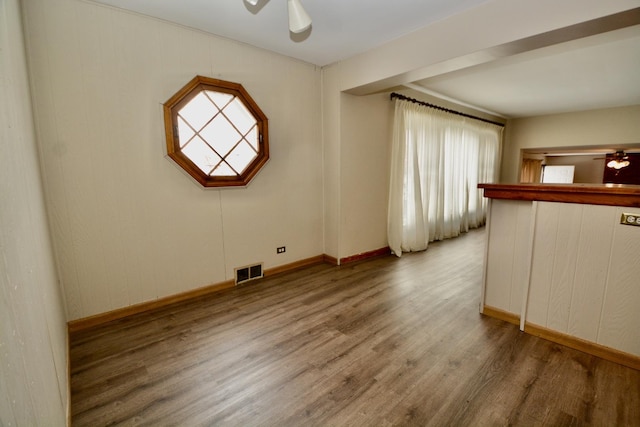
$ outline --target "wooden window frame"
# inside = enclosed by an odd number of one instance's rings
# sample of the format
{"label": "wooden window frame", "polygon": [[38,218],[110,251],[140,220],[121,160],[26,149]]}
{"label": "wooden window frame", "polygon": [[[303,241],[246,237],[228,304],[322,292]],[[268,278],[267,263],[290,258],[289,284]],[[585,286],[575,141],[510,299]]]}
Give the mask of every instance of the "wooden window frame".
{"label": "wooden window frame", "polygon": [[[204,187],[223,187],[246,186],[265,164],[269,158],[268,127],[268,119],[241,84],[206,77],[198,75],[194,78],[163,104],[167,153],[169,157]],[[250,163],[241,174],[234,176],[210,176],[204,172],[186,155],[181,151],[178,130],[178,112],[195,97],[203,91],[211,91],[229,94],[237,97],[257,121],[258,144],[257,157]]]}

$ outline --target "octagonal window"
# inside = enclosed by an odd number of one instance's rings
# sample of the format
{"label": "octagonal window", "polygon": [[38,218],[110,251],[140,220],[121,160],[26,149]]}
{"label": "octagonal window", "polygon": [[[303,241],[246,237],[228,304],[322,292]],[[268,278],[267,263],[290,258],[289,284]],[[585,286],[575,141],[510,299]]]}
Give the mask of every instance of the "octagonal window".
{"label": "octagonal window", "polygon": [[269,158],[268,145],[268,119],[240,84],[200,76],[196,76],[164,104],[164,114],[167,149],[168,155],[180,166],[202,185],[206,187],[241,186],[247,185]]}

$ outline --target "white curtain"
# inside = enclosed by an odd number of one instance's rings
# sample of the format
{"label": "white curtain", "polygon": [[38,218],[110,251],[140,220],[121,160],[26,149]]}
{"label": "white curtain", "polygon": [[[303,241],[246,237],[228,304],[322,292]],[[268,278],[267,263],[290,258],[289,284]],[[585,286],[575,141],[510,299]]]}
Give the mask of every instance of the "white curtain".
{"label": "white curtain", "polygon": [[396,99],[394,116],[388,220],[388,233],[389,247],[398,257],[404,252],[425,250],[429,242],[457,236],[462,232],[484,225],[486,217],[487,201],[477,187],[478,183],[496,182],[497,178],[503,127],[442,111],[415,103]]}
{"label": "white curtain", "polygon": [[532,159],[526,158],[522,160],[521,169],[520,183],[540,183],[540,181],[542,170],[542,160],[538,159]]}

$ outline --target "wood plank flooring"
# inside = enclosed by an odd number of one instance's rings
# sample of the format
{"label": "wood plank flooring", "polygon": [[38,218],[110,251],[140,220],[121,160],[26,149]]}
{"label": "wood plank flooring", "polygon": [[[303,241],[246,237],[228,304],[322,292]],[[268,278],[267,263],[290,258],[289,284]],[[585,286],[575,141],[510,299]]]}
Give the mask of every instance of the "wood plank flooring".
{"label": "wood plank flooring", "polygon": [[552,425],[640,426],[640,372],[520,332],[516,326],[478,314],[485,232],[481,229],[451,240],[432,244],[426,252],[385,257],[339,267],[319,265],[249,283],[195,301],[183,302],[71,335],[72,424],[79,426],[126,425],[317,426],[423,426]]}

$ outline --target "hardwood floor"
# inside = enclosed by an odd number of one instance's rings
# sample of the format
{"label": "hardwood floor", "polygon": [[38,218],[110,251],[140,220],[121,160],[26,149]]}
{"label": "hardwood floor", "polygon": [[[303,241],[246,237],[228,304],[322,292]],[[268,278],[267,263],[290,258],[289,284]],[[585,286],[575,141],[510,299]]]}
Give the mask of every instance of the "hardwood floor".
{"label": "hardwood floor", "polygon": [[250,283],[194,301],[184,302],[71,335],[72,425],[181,425],[279,426],[504,425],[580,425],[623,426],[640,425],[640,372],[520,332],[516,326],[478,314],[485,232],[479,229],[453,240],[432,244],[426,252],[385,257],[338,267],[319,265]]}

